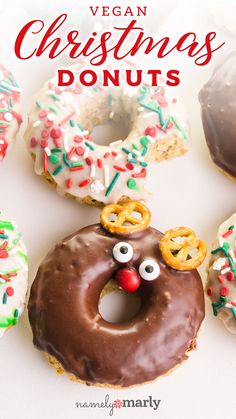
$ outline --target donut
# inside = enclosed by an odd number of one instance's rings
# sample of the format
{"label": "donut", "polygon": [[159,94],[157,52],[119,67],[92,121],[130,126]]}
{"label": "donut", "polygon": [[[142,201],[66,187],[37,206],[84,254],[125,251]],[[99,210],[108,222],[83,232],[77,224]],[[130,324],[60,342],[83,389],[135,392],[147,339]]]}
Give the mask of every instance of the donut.
{"label": "donut", "polygon": [[199,98],[201,105],[201,109],[203,126],[207,143],[212,160],[218,167],[222,171],[229,176],[235,178],[236,176],[236,132],[235,127],[236,105],[236,53],[234,52],[227,57],[214,71],[212,76],[199,93]]}
{"label": "donut", "polygon": [[[97,82],[94,86],[88,87],[82,86],[76,78],[77,73],[82,70],[81,64],[68,69],[75,74],[75,82],[69,87],[58,87],[58,78],[56,77],[46,83],[38,94],[28,115],[28,124],[25,135],[27,147],[35,162],[34,167],[37,174],[43,176],[48,182],[54,186],[61,195],[73,198],[80,202],[100,206],[109,203],[116,202],[124,197],[128,197],[133,200],[144,199],[149,195],[145,189],[145,179],[147,175],[148,163],[155,160],[160,161],[185,154],[189,147],[188,126],[183,108],[177,99],[170,94],[173,87],[165,88],[163,80],[158,87],[153,88],[145,83],[140,87],[103,87],[99,77]],[[113,142],[106,146],[97,144],[93,141],[91,135],[95,126],[102,125],[108,121],[125,125],[129,132],[126,139]]]}
{"label": "donut", "polygon": [[212,302],[213,314],[221,320],[223,321],[224,325],[231,333],[236,334],[236,292],[235,288],[236,268],[236,212],[231,217],[221,224],[218,230],[216,239],[213,245],[213,249],[211,253],[211,257],[209,263],[207,283],[206,291]]}
{"label": "donut", "polygon": [[28,271],[27,252],[20,233],[18,231],[15,223],[11,221],[0,212],[0,337],[2,337],[5,331],[17,324],[19,318],[22,313],[24,308],[28,282]]}
{"label": "donut", "polygon": [[[188,358],[188,352],[195,348],[197,333],[204,317],[204,292],[200,276],[196,269],[205,257],[206,249],[199,260],[199,248],[205,244],[196,239],[194,232],[190,230],[172,229],[164,235],[154,228],[149,227],[150,212],[143,204],[132,201],[121,204],[110,204],[105,206],[101,214],[101,222],[84,228],[60,242],[50,252],[40,266],[32,286],[28,306],[29,319],[33,334],[33,342],[37,349],[41,350],[59,374],[65,372],[73,380],[99,386],[118,387],[128,387],[151,381],[167,373]],[[118,288],[125,292],[139,292],[142,301],[139,312],[130,320],[118,323],[110,323],[103,319],[98,310],[100,295],[111,279],[115,280]],[[173,261],[169,259],[168,250],[172,249],[176,268],[172,268]],[[196,256],[192,258],[187,254],[190,249],[196,249]],[[110,214],[117,215],[116,222],[109,221]],[[183,239],[181,243],[171,240],[180,236]],[[141,213],[141,221],[138,217],[137,213]],[[125,225],[129,219],[130,226]]]}
{"label": "donut", "polygon": [[22,121],[20,113],[20,93],[22,90],[18,85],[13,77],[12,73],[7,70],[1,63],[0,65],[0,161],[4,158],[8,150],[14,141]]}

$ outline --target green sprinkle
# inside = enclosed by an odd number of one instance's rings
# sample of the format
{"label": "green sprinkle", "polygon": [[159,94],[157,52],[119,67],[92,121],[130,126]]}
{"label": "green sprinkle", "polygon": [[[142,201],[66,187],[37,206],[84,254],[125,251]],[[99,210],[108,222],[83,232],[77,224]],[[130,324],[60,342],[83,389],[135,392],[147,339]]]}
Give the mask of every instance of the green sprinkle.
{"label": "green sprinkle", "polygon": [[148,143],[149,145],[149,140],[147,136],[143,136],[140,138],[140,142],[143,147],[147,147]]}
{"label": "green sprinkle", "polygon": [[147,167],[149,165],[145,162],[140,162],[140,165],[143,167]]}
{"label": "green sprinkle", "polygon": [[112,106],[113,100],[113,95],[111,94],[109,94],[108,98],[108,102],[109,106]]}
{"label": "green sprinkle", "polygon": [[0,239],[8,239],[9,237],[9,236],[4,234],[0,234]]}
{"label": "green sprinkle", "polygon": [[51,150],[52,153],[62,152],[64,150],[61,148],[54,148],[52,149]]}
{"label": "green sprinkle", "polygon": [[85,141],[85,145],[91,149],[93,152],[95,150],[95,146],[94,148],[89,142]]}
{"label": "green sprinkle", "polygon": [[142,152],[142,156],[145,156],[147,154],[148,148],[146,147],[144,147]]}
{"label": "green sprinkle", "polygon": [[181,133],[184,139],[186,140],[188,137],[185,131],[177,120],[173,115],[171,118],[174,123],[176,127]]}
{"label": "green sprinkle", "polygon": [[132,143],[132,146],[135,150],[140,151],[141,151],[140,147],[138,146],[134,143]]}
{"label": "green sprinkle", "polygon": [[134,190],[138,190],[138,187],[136,181],[133,179],[129,179],[127,182],[127,184],[128,188]]}
{"label": "green sprinkle", "polygon": [[2,303],[5,304],[7,303],[7,294],[6,291],[3,295],[3,298]]}
{"label": "green sprinkle", "polygon": [[50,105],[48,106],[49,110],[50,110],[56,114],[58,113],[58,108],[54,105]]}
{"label": "green sprinkle", "polygon": [[9,122],[0,120],[0,124],[9,126],[13,125]]}
{"label": "green sprinkle", "polygon": [[50,162],[53,164],[57,164],[59,162],[60,158],[55,154],[51,154],[49,157]]}
{"label": "green sprinkle", "polygon": [[63,168],[63,166],[61,165],[59,165],[52,174],[54,176],[55,176],[60,173]]}
{"label": "green sprinkle", "polygon": [[127,159],[127,161],[134,164],[138,164],[138,161],[133,159]]}
{"label": "green sprinkle", "polygon": [[109,195],[114,187],[120,175],[120,172],[117,172],[113,178],[111,182],[106,191],[105,195],[106,197],[109,196]]}
{"label": "green sprinkle", "polygon": [[71,167],[80,167],[84,166],[84,162],[73,162],[71,165]]}
{"label": "green sprinkle", "polygon": [[41,109],[42,107],[42,105],[40,101],[36,101],[35,103],[37,108]]}
{"label": "green sprinkle", "polygon": [[77,125],[81,132],[82,130],[83,132],[83,127],[78,123]]}
{"label": "green sprinkle", "polygon": [[60,97],[54,93],[52,94],[51,95],[52,99],[56,101],[60,101]]}
{"label": "green sprinkle", "polygon": [[10,318],[4,317],[0,317],[0,327],[5,328],[6,328],[11,325],[15,325],[17,321],[16,318],[12,318],[8,317]]}
{"label": "green sprinkle", "polygon": [[69,123],[71,127],[75,127],[75,123],[72,119],[68,121],[70,122]]}
{"label": "green sprinkle", "polygon": [[0,108],[0,112],[6,113],[4,112],[10,112],[9,108]]}
{"label": "green sprinkle", "polygon": [[227,229],[230,230],[234,230],[234,225],[232,225]]}
{"label": "green sprinkle", "polygon": [[16,255],[23,259],[26,264],[28,261],[28,256],[24,253],[21,251],[19,251],[15,254],[18,254]]}
{"label": "green sprinkle", "polygon": [[9,221],[0,221],[0,227],[1,231],[3,229],[11,230],[13,231],[14,229],[14,225]]}
{"label": "green sprinkle", "polygon": [[14,102],[11,96],[9,99],[10,107],[13,108],[14,104]]}
{"label": "green sprinkle", "polygon": [[14,313],[14,317],[17,318],[19,317],[19,310],[17,309],[15,309]]}
{"label": "green sprinkle", "polygon": [[121,150],[127,154],[130,154],[132,152],[130,150],[124,147],[122,147]]}
{"label": "green sprinkle", "polygon": [[12,243],[14,245],[16,245],[19,241],[21,237],[21,233],[17,233],[17,234]]}
{"label": "green sprinkle", "polygon": [[236,311],[235,307],[231,307],[231,310],[235,319],[236,319]]}
{"label": "green sprinkle", "polygon": [[67,159],[67,157],[65,153],[63,153],[63,158],[64,162],[68,167],[72,167],[72,166],[71,162]]}

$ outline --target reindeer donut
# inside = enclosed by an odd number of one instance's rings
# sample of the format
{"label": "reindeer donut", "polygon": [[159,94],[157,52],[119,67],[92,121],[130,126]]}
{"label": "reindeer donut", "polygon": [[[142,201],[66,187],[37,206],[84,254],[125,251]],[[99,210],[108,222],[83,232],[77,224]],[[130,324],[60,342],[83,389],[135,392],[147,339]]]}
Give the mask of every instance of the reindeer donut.
{"label": "reindeer donut", "polygon": [[[197,333],[204,316],[204,295],[201,279],[196,269],[206,256],[206,245],[201,241],[197,240],[193,231],[185,228],[170,230],[164,235],[150,226],[150,212],[142,203],[133,201],[120,205],[112,204],[105,206],[101,213],[101,223],[88,226],[57,244],[42,263],[32,286],[28,308],[35,346],[46,354],[49,361],[59,373],[66,372],[71,379],[94,385],[126,387],[148,382],[168,372],[187,358],[187,353],[195,347]],[[132,319],[123,323],[113,324],[104,320],[97,309],[102,289],[114,277],[119,287],[126,292],[139,292],[141,297],[141,308]],[[195,248],[195,256],[191,257],[188,253]],[[180,243],[174,240],[179,236],[183,239]],[[111,216],[116,218],[111,222]]]}

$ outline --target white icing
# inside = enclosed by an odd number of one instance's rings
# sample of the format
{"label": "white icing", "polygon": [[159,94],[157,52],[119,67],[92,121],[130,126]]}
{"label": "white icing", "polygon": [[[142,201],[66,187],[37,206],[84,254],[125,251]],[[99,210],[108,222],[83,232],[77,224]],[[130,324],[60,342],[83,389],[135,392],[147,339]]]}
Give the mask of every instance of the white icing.
{"label": "white icing", "polygon": [[[27,251],[15,224],[10,221],[2,214],[0,214],[0,229],[8,237],[4,238],[0,232],[0,240],[0,338],[9,327],[17,323],[19,317],[22,313],[24,309],[26,295],[28,283],[28,274]],[[6,252],[4,259],[1,251],[2,247],[5,247],[7,241]],[[8,223],[13,226],[13,230],[7,228]],[[7,295],[12,289],[13,291],[13,295]],[[15,272],[15,277],[10,275]]]}
{"label": "white icing", "polygon": [[[220,296],[222,293],[222,288],[227,288],[225,305],[217,309],[217,317],[224,322],[225,327],[232,333],[236,335],[236,319],[233,313],[234,309],[236,314],[236,296],[236,278],[233,278],[232,272],[233,272],[232,266],[235,264],[235,258],[234,251],[236,248],[236,213],[220,225],[217,236],[212,248],[213,250],[218,248],[226,242],[229,246],[228,251],[232,261],[233,265],[225,266],[229,260],[222,250],[211,255],[208,272],[207,287],[208,293],[210,289],[212,294],[210,297],[213,303],[214,304],[220,302]],[[232,234],[227,237],[223,237],[224,233],[228,231],[230,226],[233,226]]]}
{"label": "white icing", "polygon": [[[58,192],[63,195],[67,192],[79,199],[89,196],[94,199],[105,203],[116,202],[123,194],[133,199],[145,199],[148,195],[144,188],[146,171],[143,165],[155,159],[154,151],[158,146],[164,159],[170,142],[174,137],[181,141],[183,152],[189,147],[188,134],[188,127],[182,106],[172,96],[173,88],[165,88],[165,95],[163,85],[156,88],[134,87],[114,87],[102,88],[99,83],[93,88],[83,88],[74,82],[73,87],[63,88],[57,88],[57,76],[44,85],[42,89],[37,95],[36,100],[29,113],[29,122],[25,137],[29,150],[35,157],[35,172],[41,176],[45,171],[43,164],[44,148],[50,158],[48,151],[56,147],[50,133],[52,128],[60,128],[62,134],[58,143],[63,152],[55,153],[61,158],[57,164],[53,163],[48,159],[48,171],[56,183]],[[126,139],[106,146],[94,144],[91,139],[86,137],[96,125],[101,125],[110,119],[116,122],[128,124],[129,133]],[[87,157],[93,159],[90,165],[85,162],[83,170],[71,171],[62,158],[63,153],[69,154],[72,148],[82,147],[85,151],[83,156],[72,153],[69,159],[70,163],[84,162]],[[147,153],[142,156],[144,148],[140,143],[140,138],[144,136],[145,129],[153,125],[157,125],[155,138],[148,136]],[[106,193],[110,183],[117,173],[119,173],[117,181],[111,192]],[[158,113],[149,110],[150,101],[154,101],[160,112]],[[44,130],[48,130],[47,145],[40,143]],[[128,158],[136,161],[132,171],[126,167]],[[82,142],[77,144],[74,140],[74,136],[82,136]],[[83,68],[74,66],[70,68],[75,74]],[[40,112],[47,110],[47,117],[40,117]],[[56,174],[52,173],[62,164],[62,170]],[[89,180],[87,185],[83,187],[78,186],[85,180]],[[71,114],[71,122],[61,122]],[[165,133],[165,124],[170,120],[170,125]],[[98,167],[98,159],[102,160],[102,167]],[[113,167],[118,166],[126,170],[120,171]],[[106,152],[110,153],[109,158],[103,158]],[[48,120],[50,127],[44,128]],[[143,177],[135,177],[142,172]],[[72,180],[68,189],[68,179]],[[139,147],[137,151],[132,145]],[[124,148],[131,152],[125,153]],[[92,151],[89,145],[96,149]],[[163,128],[159,125],[161,121]]]}

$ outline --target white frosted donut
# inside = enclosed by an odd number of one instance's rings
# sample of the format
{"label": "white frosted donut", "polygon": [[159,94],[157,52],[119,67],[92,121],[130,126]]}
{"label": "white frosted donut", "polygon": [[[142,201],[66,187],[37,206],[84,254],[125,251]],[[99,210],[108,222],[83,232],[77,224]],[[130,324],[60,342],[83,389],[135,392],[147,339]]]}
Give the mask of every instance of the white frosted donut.
{"label": "white frosted donut", "polygon": [[5,157],[6,153],[14,141],[20,126],[22,120],[21,116],[19,112],[20,108],[20,93],[22,90],[17,84],[12,75],[1,63],[0,66],[0,161]]}
{"label": "white frosted donut", "polygon": [[15,325],[18,321],[19,317],[22,313],[24,309],[26,295],[28,283],[28,263],[27,252],[24,244],[14,222],[10,221],[0,213],[0,338],[7,329]]}
{"label": "white frosted donut", "polygon": [[[135,200],[144,198],[148,195],[144,187],[148,163],[155,160],[159,161],[184,154],[187,150],[189,145],[188,134],[188,126],[182,106],[172,94],[174,88],[162,85],[152,88],[145,83],[140,87],[103,87],[99,80],[94,87],[81,87],[76,76],[81,69],[81,65],[69,68],[75,75],[75,82],[71,87],[57,87],[57,76],[48,82],[37,95],[29,114],[27,130],[25,136],[28,148],[35,161],[35,170],[37,174],[42,175],[55,184],[60,194],[73,196],[76,200],[87,202],[91,200],[102,203],[115,202],[125,196]],[[126,139],[118,141],[107,146],[95,144],[90,135],[95,126],[103,124],[109,120],[128,125],[129,133]]]}
{"label": "white frosted donut", "polygon": [[223,321],[225,326],[231,333],[236,334],[236,288],[235,284],[236,278],[236,213],[220,225],[215,242],[214,242],[209,265],[207,288],[207,292],[212,302],[213,314]]}

